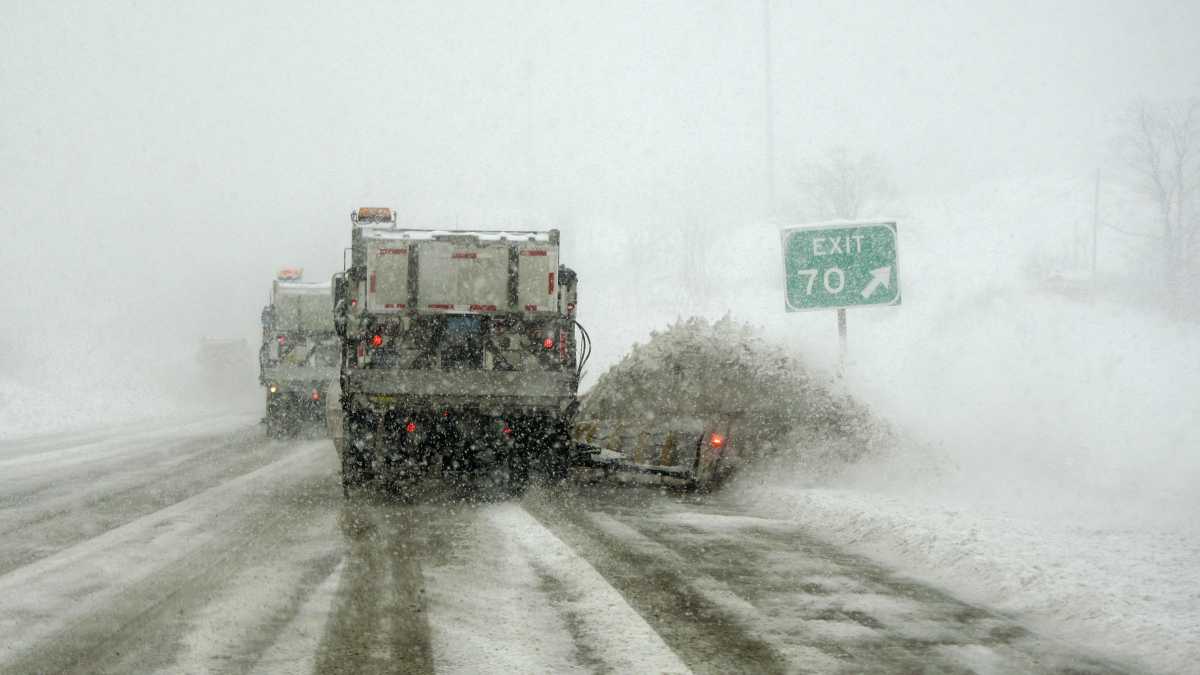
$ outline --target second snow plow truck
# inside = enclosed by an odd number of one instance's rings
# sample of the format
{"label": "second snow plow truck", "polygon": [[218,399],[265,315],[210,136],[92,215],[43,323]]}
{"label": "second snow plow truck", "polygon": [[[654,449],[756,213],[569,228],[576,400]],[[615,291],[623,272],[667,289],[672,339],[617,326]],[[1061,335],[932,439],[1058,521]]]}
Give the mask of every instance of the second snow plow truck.
{"label": "second snow plow truck", "polygon": [[352,264],[333,279],[336,330],[341,339],[339,407],[329,406],[330,425],[341,460],[343,487],[348,490],[376,479],[396,487],[428,473],[453,479],[489,479],[512,491],[520,491],[534,473],[555,481],[566,477],[575,448],[570,436],[580,376],[589,349],[586,334],[576,322],[576,274],[559,263],[559,231],[422,230],[398,228],[391,209],[363,208],[352,213]]}
{"label": "second snow plow truck", "polygon": [[338,375],[338,343],[334,331],[330,283],[300,282],[301,271],[286,268],[280,272],[272,287],[271,301],[262,311],[263,340],[260,350],[260,382],[266,389],[266,422],[268,434],[275,437],[297,433],[304,423],[321,423],[324,419],[324,401],[331,383]]}

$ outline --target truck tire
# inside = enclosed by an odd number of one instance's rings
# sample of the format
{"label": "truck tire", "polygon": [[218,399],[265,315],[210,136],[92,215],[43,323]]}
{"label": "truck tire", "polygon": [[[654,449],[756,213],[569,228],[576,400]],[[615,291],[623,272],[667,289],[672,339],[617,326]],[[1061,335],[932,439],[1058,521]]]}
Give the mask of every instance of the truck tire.
{"label": "truck tire", "polygon": [[374,416],[365,411],[351,410],[344,413],[344,438],[341,458],[342,478],[344,493],[348,495],[349,489],[362,487],[374,478],[373,463],[373,444],[376,425]]}
{"label": "truck tire", "polygon": [[266,404],[266,417],[265,415],[267,433],[268,437],[274,439],[281,439],[285,434],[285,421],[284,406],[281,400],[282,395],[278,394],[268,394]]}
{"label": "truck tire", "polygon": [[349,495],[349,490],[359,488],[366,484],[367,480],[366,473],[357,457],[348,452],[343,452],[341,459],[342,484],[345,497]]}
{"label": "truck tire", "polygon": [[546,462],[547,460],[546,477],[551,484],[562,484],[569,478],[571,465],[571,441],[569,433],[563,428],[557,427],[552,430],[547,443]]}
{"label": "truck tire", "polygon": [[524,494],[529,484],[530,474],[530,456],[523,448],[512,447],[506,458],[507,481],[506,490],[510,496],[518,497]]}
{"label": "truck tire", "polygon": [[548,484],[555,485],[565,482],[568,477],[571,464],[571,441],[568,426],[552,419],[543,418],[532,421],[529,429],[525,446],[535,459],[533,463],[541,479]]}

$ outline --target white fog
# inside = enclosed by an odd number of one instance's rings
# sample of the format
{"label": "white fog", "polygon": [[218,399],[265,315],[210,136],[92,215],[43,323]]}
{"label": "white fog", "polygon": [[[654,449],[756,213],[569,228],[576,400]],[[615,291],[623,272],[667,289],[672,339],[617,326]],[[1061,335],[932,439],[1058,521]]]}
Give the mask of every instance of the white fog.
{"label": "white fog", "polygon": [[[620,2],[0,3],[0,531],[13,542],[0,555],[0,633],[24,616],[40,616],[0,649],[0,672],[86,671],[90,647],[69,647],[76,621],[177,578],[176,541],[233,536],[206,521],[257,481],[291,498],[285,529],[294,559],[223,558],[238,581],[203,588],[186,576],[181,625],[164,637],[174,648],[99,661],[102,672],[381,672],[631,672],[653,667],[665,672],[1017,672],[1189,672],[1200,658],[1200,528],[1200,301],[1200,4],[1192,2],[851,3],[766,1]],[[636,353],[695,317],[747,325],[761,354],[779,354],[868,426],[833,441],[803,435],[804,421],[744,456],[757,457],[710,497],[583,489],[569,508],[550,487],[425,526],[383,513],[437,510],[428,503],[353,506],[339,454],[320,433],[282,440],[263,436],[262,316],[279,269],[301,266],[305,282],[326,282],[352,262],[350,213],[362,206],[394,209],[396,229],[560,231],[562,263],[578,273],[578,317],[594,349],[576,384],[588,422],[604,419],[588,398],[610,396],[620,364],[640,378]],[[848,309],[844,364],[834,311],[786,312],[780,228],[824,221],[895,222],[901,303]],[[358,662],[345,616],[361,589],[363,542],[409,538],[424,556],[395,563],[399,598],[421,584],[427,619],[405,618],[421,646]],[[950,620],[928,608],[894,609],[908,578],[1035,637],[935,640]],[[711,623],[648,614],[676,591],[614,579],[692,559],[697,549],[713,554],[686,588],[711,609]],[[846,582],[819,599],[762,595],[811,564],[788,536],[868,562],[819,574]],[[91,577],[68,564],[95,553],[121,570],[78,607],[64,600]],[[214,377],[199,354],[208,339],[244,341],[244,367]],[[153,540],[135,561],[122,542],[155,515],[196,528]],[[739,582],[717,568],[723,546],[758,551],[764,561]],[[805,611],[821,611],[866,612],[876,619],[825,633]],[[927,646],[876,664],[868,647],[899,636]],[[718,626],[748,641],[719,658],[699,647]],[[264,569],[277,571],[254,611],[236,606]],[[496,607],[528,619],[539,639],[512,627]],[[856,443],[870,435],[848,460],[821,444]],[[50,535],[34,530],[41,512],[60,514]],[[639,642],[646,654],[625,652],[613,630]],[[1158,175],[1147,173],[1147,151],[1162,159]],[[143,444],[155,459],[132,467]],[[479,564],[497,549],[500,568]]]}

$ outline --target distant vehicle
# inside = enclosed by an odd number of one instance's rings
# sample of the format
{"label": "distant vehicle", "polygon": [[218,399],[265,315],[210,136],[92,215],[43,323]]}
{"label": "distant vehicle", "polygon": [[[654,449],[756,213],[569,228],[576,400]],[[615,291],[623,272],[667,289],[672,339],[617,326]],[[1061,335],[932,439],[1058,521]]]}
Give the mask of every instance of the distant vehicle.
{"label": "distant vehicle", "polygon": [[199,382],[203,398],[210,399],[210,403],[221,401],[228,401],[230,396],[239,397],[245,388],[253,385],[252,375],[253,353],[247,341],[242,338],[202,338],[196,353],[196,362],[201,376]]}
{"label": "distant vehicle", "polygon": [[331,410],[330,426],[341,458],[343,483],[346,491],[377,478],[398,485],[429,472],[471,479],[487,476],[518,492],[535,472],[554,480],[566,477],[575,448],[570,436],[581,370],[589,350],[584,330],[576,337],[576,273],[559,264],[559,231],[424,230],[397,228],[393,210],[364,208],[352,213],[352,261],[350,267],[333,278],[336,330],[341,339],[340,406]]}
{"label": "distant vehicle", "polygon": [[241,338],[202,338],[197,353],[197,364],[206,372],[224,373],[234,369],[242,369],[249,361],[250,354],[246,339]]}
{"label": "distant vehicle", "polygon": [[263,336],[259,354],[260,368],[260,382],[266,389],[266,420],[268,434],[277,437],[297,433],[306,422],[324,423],[324,401],[331,383],[338,375],[339,342],[334,331],[331,287],[329,283],[309,283],[300,281],[302,270],[288,268],[282,271],[272,285],[271,302],[262,311]]}
{"label": "distant vehicle", "polygon": [[1041,288],[1046,291],[1075,299],[1087,299],[1092,296],[1094,289],[1094,280],[1092,275],[1089,271],[1066,270],[1052,270],[1041,280]]}

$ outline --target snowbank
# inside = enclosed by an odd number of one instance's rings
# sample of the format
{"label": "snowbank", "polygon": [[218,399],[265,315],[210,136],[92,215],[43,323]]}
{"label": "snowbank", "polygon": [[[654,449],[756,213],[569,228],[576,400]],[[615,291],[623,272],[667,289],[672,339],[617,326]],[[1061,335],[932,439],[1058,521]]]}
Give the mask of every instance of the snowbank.
{"label": "snowbank", "polygon": [[35,387],[13,380],[0,380],[0,440],[49,432],[71,431],[145,418],[178,415],[182,411],[174,406],[118,391],[105,394],[82,395],[78,390],[53,391]]}
{"label": "snowbank", "polygon": [[242,391],[225,392],[219,399],[199,386],[196,378],[181,377],[176,385],[130,379],[107,386],[96,382],[54,388],[48,384],[34,386],[12,378],[0,378],[0,440],[46,433],[67,432],[154,420],[184,420],[210,414],[253,410],[257,400],[251,402]]}

